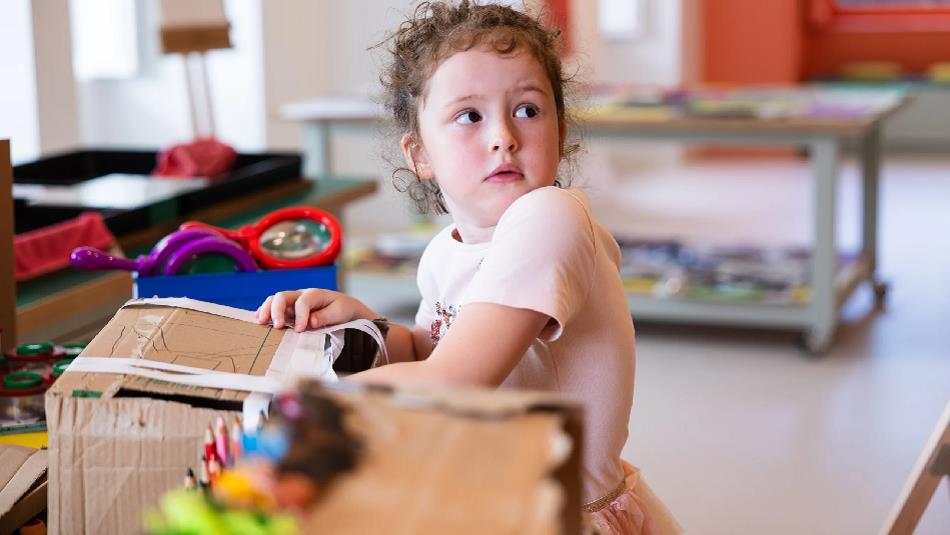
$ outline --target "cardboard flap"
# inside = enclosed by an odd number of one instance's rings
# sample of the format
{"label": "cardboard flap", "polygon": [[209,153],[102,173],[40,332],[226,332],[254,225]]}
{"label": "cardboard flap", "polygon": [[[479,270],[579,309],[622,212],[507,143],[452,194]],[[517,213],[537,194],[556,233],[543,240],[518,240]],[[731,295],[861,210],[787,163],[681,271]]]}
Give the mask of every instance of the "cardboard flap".
{"label": "cardboard flap", "polygon": [[46,472],[48,467],[48,452],[44,449],[37,449],[9,444],[0,444],[0,498],[0,515],[6,514],[14,505]]}
{"label": "cardboard flap", "polygon": [[[277,350],[287,331],[196,310],[165,306],[136,304],[122,308],[83,351],[82,356],[139,358],[196,368],[257,376],[265,375]],[[248,394],[239,391],[188,386],[138,377],[101,373],[71,373],[67,371],[57,381],[53,389],[57,393],[71,394],[76,391],[92,391],[111,396],[121,389],[160,394],[192,396],[220,400],[242,401]]]}

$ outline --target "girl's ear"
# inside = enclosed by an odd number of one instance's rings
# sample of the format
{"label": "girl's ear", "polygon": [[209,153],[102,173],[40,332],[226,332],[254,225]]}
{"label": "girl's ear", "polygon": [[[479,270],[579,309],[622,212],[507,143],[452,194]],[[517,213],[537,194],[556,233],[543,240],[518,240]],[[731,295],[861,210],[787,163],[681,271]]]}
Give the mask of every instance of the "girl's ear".
{"label": "girl's ear", "polygon": [[434,174],[429,163],[428,155],[426,153],[424,147],[413,139],[412,135],[407,133],[402,136],[401,143],[402,150],[407,165],[421,180],[428,180],[433,178]]}

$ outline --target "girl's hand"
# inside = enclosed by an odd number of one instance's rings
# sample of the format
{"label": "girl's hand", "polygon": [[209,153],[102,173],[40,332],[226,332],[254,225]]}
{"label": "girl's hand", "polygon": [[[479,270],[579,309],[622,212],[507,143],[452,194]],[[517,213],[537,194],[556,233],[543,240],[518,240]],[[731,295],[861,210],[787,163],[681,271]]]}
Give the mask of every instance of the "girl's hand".
{"label": "girl's hand", "polygon": [[257,311],[257,319],[260,324],[265,324],[271,321],[276,329],[292,324],[294,331],[301,332],[309,328],[314,329],[329,325],[339,324],[361,318],[370,319],[378,317],[372,310],[360,301],[343,293],[329,290],[312,288],[310,289],[280,292],[267,298]]}

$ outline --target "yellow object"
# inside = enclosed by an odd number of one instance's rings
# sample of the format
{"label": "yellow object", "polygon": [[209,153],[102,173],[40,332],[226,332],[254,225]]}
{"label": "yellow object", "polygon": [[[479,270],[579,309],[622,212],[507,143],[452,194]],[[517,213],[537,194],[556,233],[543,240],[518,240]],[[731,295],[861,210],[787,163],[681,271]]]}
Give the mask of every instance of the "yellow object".
{"label": "yellow object", "polygon": [[0,435],[0,444],[12,444],[36,448],[44,447],[48,445],[48,432],[31,432],[29,433],[23,433]]}
{"label": "yellow object", "polygon": [[621,123],[632,122],[663,122],[675,118],[677,114],[674,108],[667,106],[638,106],[606,105],[583,109],[574,110],[575,116],[582,121],[597,121],[606,123],[615,122]]}
{"label": "yellow object", "polygon": [[950,84],[950,62],[946,62],[944,63],[938,63],[931,65],[928,71],[928,77],[932,82]]}
{"label": "yellow object", "polygon": [[225,470],[222,472],[215,487],[215,494],[226,503],[240,507],[246,507],[251,506],[263,509],[273,509],[276,505],[272,497],[260,491],[255,485],[254,477],[243,468]]}
{"label": "yellow object", "polygon": [[867,82],[895,81],[901,79],[903,75],[901,67],[898,64],[890,62],[855,62],[842,65],[839,71],[840,77],[845,80]]}

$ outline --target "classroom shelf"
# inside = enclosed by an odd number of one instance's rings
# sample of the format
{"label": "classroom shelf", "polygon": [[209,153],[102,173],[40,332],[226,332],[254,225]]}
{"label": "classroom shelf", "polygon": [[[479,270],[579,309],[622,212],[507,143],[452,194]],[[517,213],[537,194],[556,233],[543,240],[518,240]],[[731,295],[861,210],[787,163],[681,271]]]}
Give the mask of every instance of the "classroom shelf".
{"label": "classroom shelf", "polygon": [[[89,333],[91,324],[93,334],[132,294],[132,281],[129,272],[82,272],[72,269],[64,269],[16,284],[16,317],[18,337],[23,340],[71,338]],[[302,204],[326,210],[341,218],[344,205],[376,192],[376,180],[327,177],[319,181],[300,179],[281,184],[187,214],[187,218],[208,222],[219,226],[231,228],[254,222],[270,211],[290,205]],[[182,217],[169,217],[149,228],[117,237],[127,256],[133,257],[147,253],[155,242],[183,222]]]}

